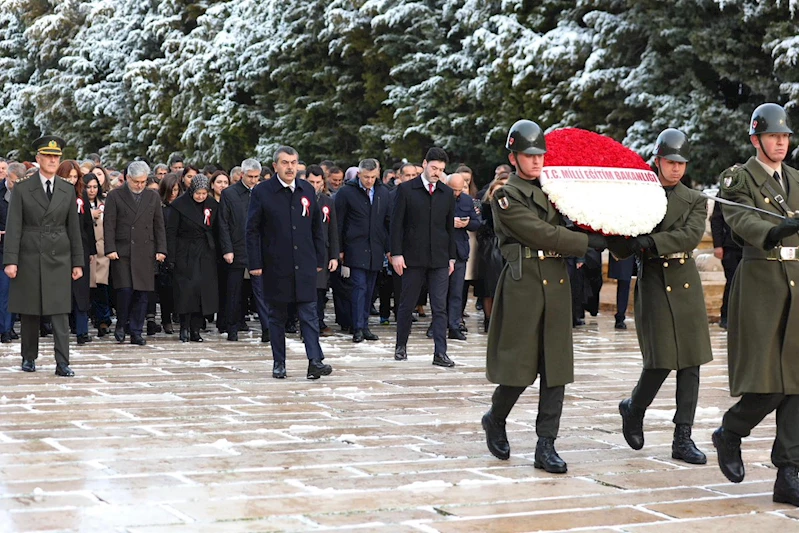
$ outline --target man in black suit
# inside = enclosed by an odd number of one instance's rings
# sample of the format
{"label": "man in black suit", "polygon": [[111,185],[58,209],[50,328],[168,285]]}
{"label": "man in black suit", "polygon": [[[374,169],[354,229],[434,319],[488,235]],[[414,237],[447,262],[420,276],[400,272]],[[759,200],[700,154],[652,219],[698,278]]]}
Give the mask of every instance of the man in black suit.
{"label": "man in black suit", "polygon": [[119,343],[124,342],[126,332],[131,334],[130,343],[143,346],[147,343],[142,336],[149,294],[155,290],[155,261],[162,262],[166,259],[166,235],[161,200],[157,192],[147,188],[147,179],[150,172],[149,166],[144,161],[134,161],[128,166],[126,183],[121,188],[110,191],[105,202],[103,223],[105,254],[111,261],[111,274],[117,294],[117,320],[114,336]]}
{"label": "man in black suit", "polygon": [[251,276],[262,277],[264,296],[268,306],[269,326],[273,356],[273,378],[286,379],[286,357],[285,328],[289,304],[296,304],[309,365],[307,379],[317,379],[332,373],[332,366],[323,363],[324,356],[319,343],[319,327],[316,308],[317,295],[316,286],[317,273],[329,266],[323,232],[322,211],[317,204],[315,188],[304,180],[297,180],[298,152],[291,147],[281,146],[274,154],[276,176],[258,185],[253,191],[249,207],[246,229],[246,241],[248,265]]}
{"label": "man in black suit", "polygon": [[341,238],[341,258],[345,266],[350,268],[353,287],[351,295],[351,304],[353,327],[353,342],[375,341],[379,338],[369,330],[368,323],[373,293],[378,274],[389,249],[389,191],[379,182],[380,168],[376,159],[364,159],[359,164],[357,176],[343,185],[335,197],[336,212],[338,219],[338,228]]}
{"label": "man in black suit", "polygon": [[407,360],[407,341],[410,333],[412,314],[423,285],[427,281],[432,311],[432,328],[435,345],[433,365],[451,367],[456,364],[446,355],[447,343],[446,336],[448,276],[453,272],[456,260],[456,247],[454,231],[455,198],[451,188],[439,181],[443,177],[448,157],[442,148],[433,147],[428,151],[422,166],[422,175],[396,187],[396,198],[391,219],[391,262],[395,272],[402,277],[402,290],[397,317],[397,337],[395,349],[395,360]]}
{"label": "man in black suit", "polygon": [[337,270],[340,247],[337,217],[333,199],[324,193],[324,172],[320,165],[310,165],[306,171],[306,180],[315,188],[317,201],[322,212],[323,232],[329,260],[328,267],[317,273],[317,317],[319,322],[320,336],[327,337],[335,335],[331,328],[324,322],[325,308],[327,301],[327,291],[330,281],[331,273]]}
{"label": "man in black suit", "polygon": [[[227,324],[218,325],[227,327],[227,341],[238,341],[238,332],[244,323],[242,300],[243,287],[247,265],[246,232],[247,213],[253,188],[258,184],[262,168],[256,159],[245,159],[241,165],[242,172],[240,180],[223,191],[219,208],[219,241],[224,260],[229,265],[226,283],[226,294]],[[269,338],[267,311],[261,288],[262,279],[255,279],[252,284],[262,330],[262,342],[268,342]]]}

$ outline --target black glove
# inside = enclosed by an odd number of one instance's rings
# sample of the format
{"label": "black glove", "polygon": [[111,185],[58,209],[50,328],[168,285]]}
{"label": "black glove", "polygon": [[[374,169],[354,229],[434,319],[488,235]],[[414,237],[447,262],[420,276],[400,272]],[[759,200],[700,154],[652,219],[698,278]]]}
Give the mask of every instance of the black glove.
{"label": "black glove", "polygon": [[595,233],[588,233],[588,247],[594,249],[599,250],[604,250],[607,246],[607,239],[602,235]]}
{"label": "black glove", "polygon": [[783,239],[791,236],[799,232],[799,219],[785,218],[781,223],[770,230],[764,243],[766,249],[772,249]]}
{"label": "black glove", "polygon": [[632,239],[632,250],[636,253],[642,254],[647,252],[651,252],[652,254],[657,255],[657,251],[654,239],[649,235],[641,235]]}
{"label": "black glove", "polygon": [[607,242],[607,247],[612,254],[618,259],[624,259],[634,254],[634,251],[632,245],[633,239],[629,239],[623,236],[610,236],[606,238]]}

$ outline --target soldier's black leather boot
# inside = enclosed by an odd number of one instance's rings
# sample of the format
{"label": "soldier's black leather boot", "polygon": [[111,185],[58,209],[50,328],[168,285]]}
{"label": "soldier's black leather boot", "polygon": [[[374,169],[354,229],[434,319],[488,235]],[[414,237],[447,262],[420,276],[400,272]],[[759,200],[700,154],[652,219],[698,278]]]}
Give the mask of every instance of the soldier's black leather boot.
{"label": "soldier's black leather boot", "polygon": [[706,464],[707,460],[706,455],[697,448],[694,442],[691,438],[691,426],[687,424],[676,424],[672,446],[672,458],[684,461],[690,464]]}
{"label": "soldier's black leather boot", "polygon": [[542,469],[549,473],[567,473],[567,464],[560,458],[555,449],[554,444],[554,438],[546,437],[541,437],[538,440],[535,452],[534,463],[534,468]]}
{"label": "soldier's black leather boot", "polygon": [[482,417],[482,426],[485,431],[487,446],[492,455],[502,460],[508,460],[510,456],[510,449],[505,426],[505,420],[497,421],[493,416],[491,409]]}
{"label": "soldier's black leather boot", "polygon": [[712,438],[713,444],[717,451],[719,467],[727,479],[735,483],[739,483],[744,479],[745,471],[741,456],[741,436],[721,427],[713,433]]}
{"label": "soldier's black leather boot", "polygon": [[623,434],[626,441],[631,448],[635,450],[639,450],[643,448],[644,444],[643,422],[645,411],[638,408],[632,404],[632,400],[629,398],[622,401],[619,405],[619,410],[622,417],[623,427]]}
{"label": "soldier's black leather boot", "polygon": [[773,501],[777,503],[787,503],[799,507],[799,469],[795,466],[791,465],[786,467],[779,467],[777,477],[774,487]]}

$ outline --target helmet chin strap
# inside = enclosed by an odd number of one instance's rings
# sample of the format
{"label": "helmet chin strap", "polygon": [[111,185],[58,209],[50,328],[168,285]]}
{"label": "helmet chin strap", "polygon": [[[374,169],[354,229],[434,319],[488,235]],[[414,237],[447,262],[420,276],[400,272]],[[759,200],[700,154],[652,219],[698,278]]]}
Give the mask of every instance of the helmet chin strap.
{"label": "helmet chin strap", "polygon": [[757,135],[758,144],[762,153],[764,154],[767,159],[773,163],[777,164],[781,163],[772,158],[768,153],[765,148],[762,144],[760,134]]}

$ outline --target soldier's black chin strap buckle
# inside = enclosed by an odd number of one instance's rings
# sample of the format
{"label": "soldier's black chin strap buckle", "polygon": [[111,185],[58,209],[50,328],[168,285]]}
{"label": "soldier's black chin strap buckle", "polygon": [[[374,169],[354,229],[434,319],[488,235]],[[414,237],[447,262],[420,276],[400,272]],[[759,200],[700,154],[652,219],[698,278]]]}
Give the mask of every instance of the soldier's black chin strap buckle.
{"label": "soldier's black chin strap buckle", "polygon": [[768,153],[762,144],[761,139],[761,134],[757,135],[758,144],[762,153],[764,154],[767,159],[773,163],[780,163],[772,158]]}

